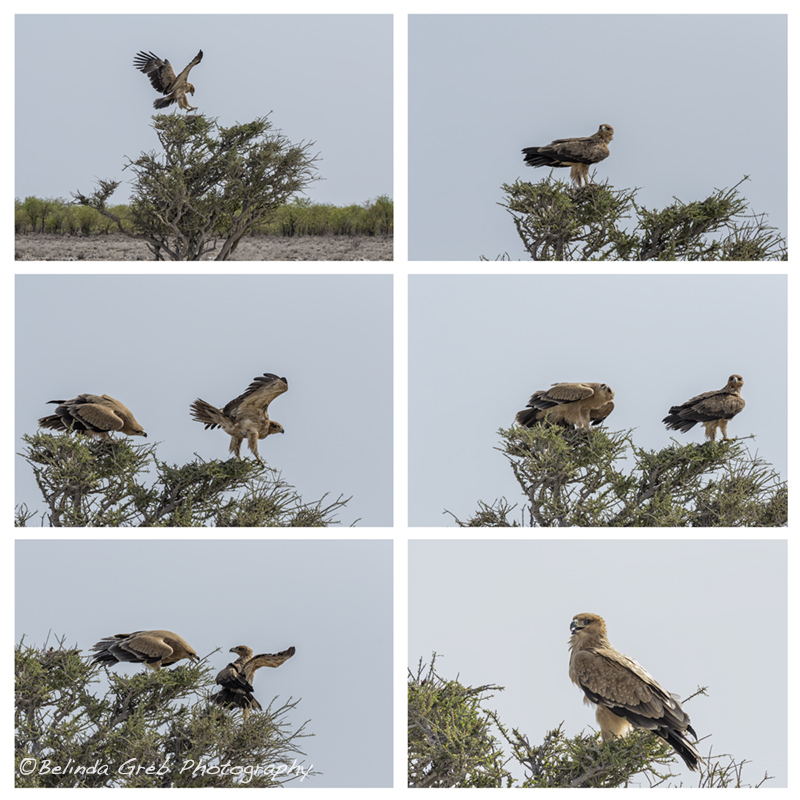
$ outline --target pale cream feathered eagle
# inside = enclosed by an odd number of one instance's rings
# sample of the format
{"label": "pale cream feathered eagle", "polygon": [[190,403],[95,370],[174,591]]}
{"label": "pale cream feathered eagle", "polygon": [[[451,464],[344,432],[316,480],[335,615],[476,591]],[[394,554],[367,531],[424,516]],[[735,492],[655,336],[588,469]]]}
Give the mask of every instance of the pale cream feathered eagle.
{"label": "pale cream feathered eagle", "polygon": [[180,108],[189,111],[197,109],[190,105],[186,96],[187,93],[194,95],[196,89],[188,80],[189,71],[203,59],[203,53],[201,49],[195,57],[177,76],[168,60],[163,60],[154,54],[141,51],[135,56],[133,63],[135,68],[147,75],[154,89],[167,97],[157,99],[152,105],[157,109],[163,109],[176,102]]}
{"label": "pale cream feathered eagle", "polygon": [[610,154],[608,144],[613,138],[614,130],[610,125],[602,124],[596,133],[587,137],[558,139],[545,146],[523,148],[527,166],[571,167],[571,179],[579,188],[582,184],[588,184],[588,173],[590,165],[596,164],[607,158]]}
{"label": "pale cream feathered eagle", "polygon": [[663,689],[648,672],[635,661],[616,650],[608,641],[605,621],[597,614],[583,613],[575,616],[571,623],[569,675],[572,681],[584,691],[586,703],[597,705],[596,716],[603,740],[625,736],[634,728],[650,730],[671,745],[684,761],[690,770],[697,770],[701,755],[685,734],[697,738],[689,717],[680,705],[679,698]]}
{"label": "pale cream feathered eagle", "polygon": [[152,630],[148,631],[139,631],[129,634],[119,634],[103,639],[91,648],[96,653],[92,662],[113,665],[120,662],[142,663],[157,671],[163,666],[168,666],[184,659],[199,661],[199,657],[191,646],[180,636],[172,632],[164,630]]}
{"label": "pale cream feathered eagle", "polygon": [[599,425],[614,409],[614,392],[606,383],[561,383],[553,384],[550,389],[537,391],[530,398],[527,408],[517,413],[515,420],[520,426],[531,427],[544,421],[570,428],[577,427],[586,429],[590,425]]}
{"label": "pale cream feathered eagle", "polygon": [[49,404],[57,404],[56,413],[39,419],[38,423],[40,427],[56,430],[72,430],[93,437],[108,439],[110,432],[116,431],[131,436],[148,436],[141,426],[136,420],[130,410],[119,401],[107,395],[82,394],[70,400],[60,400],[48,401]]}
{"label": "pale cream feathered eagle", "polygon": [[709,391],[692,398],[684,403],[670,408],[669,415],[662,420],[670,430],[689,431],[696,423],[704,424],[706,439],[715,440],[717,428],[721,432],[723,439],[728,439],[727,432],[728,421],[744,409],[745,402],[741,395],[743,380],[742,376],[734,374],[729,377],[727,384],[722,389]]}
{"label": "pale cream feathered eagle", "polygon": [[236,661],[228,664],[216,677],[216,683],[222,686],[222,689],[211,697],[212,702],[223,706],[243,709],[243,716],[246,720],[251,709],[261,710],[262,706],[253,695],[253,683],[255,671],[262,667],[278,667],[294,655],[296,651],[294,646],[276,654],[263,654],[254,656],[251,647],[243,645],[231,648],[230,652],[236,653],[239,657]]}
{"label": "pale cream feathered eagle", "polygon": [[284,433],[284,427],[269,417],[268,408],[273,399],[288,390],[287,379],[271,373],[266,373],[262,376],[256,377],[245,392],[229,402],[221,409],[215,407],[200,398],[189,406],[194,420],[205,424],[206,430],[220,427],[231,436],[230,451],[237,459],[241,460],[240,448],[243,441],[247,439],[250,450],[258,461],[264,463],[258,452],[258,440],[277,433]]}

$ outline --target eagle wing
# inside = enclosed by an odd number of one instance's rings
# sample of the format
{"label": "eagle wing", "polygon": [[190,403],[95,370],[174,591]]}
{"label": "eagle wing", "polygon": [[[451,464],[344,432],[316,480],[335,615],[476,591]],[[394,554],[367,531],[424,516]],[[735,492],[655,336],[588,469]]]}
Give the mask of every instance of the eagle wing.
{"label": "eagle wing", "polygon": [[187,81],[189,73],[193,67],[200,63],[203,57],[203,52],[201,49],[194,58],[180,73],[177,78],[178,81]]}
{"label": "eagle wing", "polygon": [[163,60],[153,53],[148,53],[141,51],[135,56],[133,64],[135,68],[147,75],[153,87],[160,93],[165,95],[171,92],[176,79],[176,76],[172,67],[168,60]]}
{"label": "eagle wing", "polygon": [[295,654],[296,650],[293,645],[289,648],[276,654],[266,654],[256,655],[245,664],[243,669],[245,678],[248,682],[252,683],[255,671],[262,667],[278,667]]}
{"label": "eagle wing", "polygon": [[591,410],[590,414],[591,424],[594,425],[599,425],[607,418],[614,409],[615,405],[613,401],[609,401],[599,408]]}
{"label": "eagle wing", "polygon": [[276,397],[288,390],[287,380],[271,373],[266,373],[262,376],[255,378],[245,392],[228,403],[223,409],[223,413],[230,417],[234,417],[244,412],[254,410],[266,412],[269,405]]}

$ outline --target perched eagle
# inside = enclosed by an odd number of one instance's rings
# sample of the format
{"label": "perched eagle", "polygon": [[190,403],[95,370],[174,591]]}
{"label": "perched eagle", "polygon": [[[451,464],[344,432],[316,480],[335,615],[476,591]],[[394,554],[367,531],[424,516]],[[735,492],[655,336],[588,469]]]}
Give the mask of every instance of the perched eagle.
{"label": "perched eagle", "polygon": [[717,428],[721,431],[723,439],[727,439],[727,422],[744,409],[745,402],[740,395],[744,380],[739,374],[732,374],[723,389],[706,392],[694,397],[682,404],[670,408],[669,415],[662,420],[670,430],[688,431],[698,422],[704,425],[707,439],[715,440]]}
{"label": "perched eagle", "polygon": [[244,393],[227,403],[224,408],[219,409],[200,399],[191,404],[190,409],[194,420],[205,424],[206,430],[220,427],[231,436],[230,451],[237,459],[241,460],[240,448],[243,440],[247,439],[250,450],[258,461],[264,463],[258,452],[257,442],[271,434],[284,433],[284,429],[278,422],[271,420],[268,414],[268,406],[274,398],[288,390],[287,379],[271,373],[266,373],[260,377],[256,377]]}
{"label": "perched eagle", "polygon": [[525,163],[530,166],[571,167],[571,179],[579,188],[582,184],[588,184],[588,176],[589,166],[600,162],[609,156],[608,144],[613,138],[614,129],[610,126],[603,124],[599,128],[597,133],[587,137],[558,139],[545,146],[525,148],[521,151],[525,154]]}
{"label": "perched eagle", "polygon": [[152,630],[150,631],[138,631],[131,634],[119,634],[103,639],[91,648],[96,652],[92,663],[114,664],[122,662],[144,663],[155,671],[184,659],[199,661],[199,657],[194,650],[183,638],[172,632],[163,630]]}
{"label": "perched eagle", "polygon": [[635,661],[616,650],[608,641],[605,621],[597,614],[585,613],[574,616],[571,626],[569,675],[572,681],[585,692],[585,702],[597,705],[596,717],[604,741],[616,737],[624,737],[634,728],[650,730],[670,744],[685,762],[690,770],[696,770],[701,757],[697,749],[686,737],[687,732],[696,739],[689,717],[681,707],[678,697],[666,691]]}
{"label": "perched eagle", "polygon": [[135,56],[133,63],[136,68],[148,76],[154,89],[167,96],[156,100],[153,104],[155,109],[163,109],[176,102],[180,108],[189,111],[197,109],[189,104],[186,94],[195,94],[195,87],[187,81],[190,70],[202,60],[204,51],[200,50],[193,60],[176,76],[169,60],[163,60],[154,54],[141,51]]}
{"label": "perched eagle", "polygon": [[119,401],[107,395],[82,394],[73,399],[48,401],[48,403],[57,404],[56,414],[38,419],[39,427],[57,430],[73,430],[94,437],[108,439],[111,431],[117,431],[130,436],[148,436],[127,407]]}
{"label": "perched eagle", "polygon": [[555,383],[550,389],[537,391],[530,398],[527,408],[517,413],[515,420],[520,426],[531,427],[544,420],[570,428],[578,427],[583,428],[600,424],[614,409],[614,392],[606,383]]}
{"label": "perched eagle", "polygon": [[262,667],[278,667],[294,655],[296,651],[294,646],[276,654],[264,654],[253,656],[253,649],[243,645],[231,648],[230,652],[236,653],[239,657],[236,661],[228,664],[216,677],[216,683],[222,686],[221,690],[210,698],[218,705],[243,709],[243,715],[246,720],[251,709],[261,710],[263,708],[253,695],[253,688],[252,684],[256,670]]}

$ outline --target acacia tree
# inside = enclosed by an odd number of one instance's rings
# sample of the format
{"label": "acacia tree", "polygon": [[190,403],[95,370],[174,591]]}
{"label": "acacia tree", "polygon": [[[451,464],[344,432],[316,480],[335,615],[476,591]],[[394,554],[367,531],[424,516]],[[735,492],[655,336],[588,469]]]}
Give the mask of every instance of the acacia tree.
{"label": "acacia tree", "polygon": [[591,526],[596,527],[714,527],[785,526],[788,522],[788,487],[770,465],[749,454],[742,440],[709,441],[703,444],[674,444],[660,451],[645,450],[633,444],[632,431],[613,432],[597,428],[568,430],[558,425],[542,424],[531,428],[519,427],[499,431],[502,443],[497,449],[504,454],[526,499],[519,521],[511,518],[515,507],[503,498],[490,503],[479,501],[477,512],[465,522],[452,515],[460,527],[528,526],[537,527]]}
{"label": "acacia tree", "polygon": [[[694,261],[699,260],[788,260],[786,240],[772,227],[767,224],[765,215],[752,213],[738,188],[748,176],[730,189],[716,190],[704,200],[685,203],[679,199],[662,210],[649,209],[636,203],[637,189],[614,190],[607,182],[576,188],[551,176],[535,184],[518,179],[513,185],[504,184],[505,200],[499,204],[509,211],[527,252],[532,260]],[[632,226],[624,226],[628,220],[633,220]]]}
{"label": "acacia tree", "polygon": [[[325,527],[336,523],[335,515],[348,503],[350,498],[327,501],[325,496],[314,502],[305,502],[293,487],[284,481],[277,471],[251,460],[207,461],[200,459],[182,466],[166,464],[155,457],[156,445],[134,445],[125,439],[93,440],[77,433],[53,435],[41,431],[34,435],[24,435],[25,451],[21,454],[31,466],[47,510],[42,516],[42,523],[54,527],[191,526],[244,527]],[[38,514],[23,504],[16,511],[16,526],[24,526]]]}
{"label": "acacia tree", "polygon": [[[108,672],[75,649],[65,648],[63,639],[50,649],[27,646],[23,639],[15,648],[15,786],[26,788],[75,787],[270,787],[315,774],[312,769],[302,766],[305,754],[300,748],[301,740],[312,735],[306,732],[307,721],[295,726],[290,720],[301,700],[272,701],[263,713],[252,713],[245,723],[241,715],[207,701],[214,684],[213,671],[203,662],[157,671],[147,670],[128,676]],[[100,695],[95,688],[105,674],[108,688]]]}
{"label": "acacia tree", "polygon": [[[497,713],[483,706],[503,686],[466,687],[458,681],[443,678],[435,671],[436,653],[427,667],[420,661],[416,672],[408,671],[408,785],[412,787],[577,788],[626,786],[635,775],[637,782],[646,782],[651,788],[664,785],[673,777],[670,767],[677,761],[673,749],[648,731],[636,731],[621,739],[602,743],[598,734],[567,736],[560,725],[546,733],[540,745],[531,745],[527,736],[515,729],[509,730],[499,719]],[[738,788],[748,785],[743,782],[744,761],[737,762],[732,756],[709,755],[700,766],[697,781],[701,788]]]}
{"label": "acacia tree", "polygon": [[203,115],[155,115],[152,124],[163,151],[144,153],[136,160],[128,159],[124,169],[131,169],[134,175],[127,226],[108,206],[108,200],[120,185],[121,181],[99,180],[97,190],[88,198],[78,191],[72,194],[76,203],[92,207],[115,223],[120,233],[145,242],[156,260],[198,260],[222,243],[214,260],[227,260],[235,251],[241,238],[256,224],[267,220],[276,210],[317,178],[315,164],[317,157],[310,153],[313,142],[294,144],[274,129],[266,116],[252,122],[225,128]]}

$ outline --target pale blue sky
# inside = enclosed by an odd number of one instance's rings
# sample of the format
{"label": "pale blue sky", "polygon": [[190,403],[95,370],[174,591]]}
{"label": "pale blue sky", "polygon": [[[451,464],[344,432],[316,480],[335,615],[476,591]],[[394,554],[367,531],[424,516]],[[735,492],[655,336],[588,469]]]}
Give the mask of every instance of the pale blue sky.
{"label": "pale blue sky", "polygon": [[16,75],[15,91],[16,169],[15,196],[23,200],[27,196],[68,198],[77,189],[88,195],[98,177],[123,181],[112,202],[127,202],[129,171],[123,171],[126,156],[132,158],[160,147],[151,126],[152,102],[160,96],[132,63],[137,51],[153,52],[179,71],[202,49],[205,58],[190,74],[196,91],[191,99],[198,111],[226,126],[247,122],[271,112],[270,122],[293,142],[314,141],[321,181],[311,184],[306,193],[313,201],[343,205],[363,203],[380,195],[393,195],[393,48],[391,15],[189,15],[27,15],[16,16]]}
{"label": "pale blue sky", "polygon": [[[353,496],[337,518],[345,525],[382,526],[392,525],[393,412],[392,289],[391,276],[259,275],[30,275],[16,278],[16,453],[21,451],[20,435],[37,431],[37,419],[54,411],[47,401],[68,399],[82,393],[107,394],[127,404],[148,434],[147,443],[158,443],[157,458],[171,464],[186,464],[196,457],[227,460],[230,437],[220,430],[207,430],[190,416],[189,405],[198,397],[220,407],[243,392],[254,378],[268,371],[287,378],[289,390],[270,405],[270,415],[284,426],[286,434],[263,439],[258,452],[307,501]],[[16,455],[16,500],[39,510],[43,505],[29,465]],[[246,445],[242,457],[252,458]]]}
{"label": "pale blue sky", "polygon": [[[606,123],[616,129],[609,158],[598,166],[598,179],[618,189],[641,188],[636,200],[649,209],[666,207],[676,197],[685,202],[704,199],[716,189],[731,188],[746,174],[751,178],[740,188],[754,212],[769,214],[769,222],[787,236],[787,78],[787,16],[776,15],[471,15],[411,15],[409,25],[409,258],[425,260],[491,260],[506,252],[513,259],[528,260],[509,213],[496,204],[504,199],[501,184],[545,179],[550,170],[525,167],[520,149],[561,138],[587,136]],[[555,169],[555,177],[569,180],[569,170]]]}
{"label": "pale blue sky", "polygon": [[[257,652],[276,652],[295,645],[297,653],[279,668],[257,672],[254,693],[264,706],[276,696],[280,702],[303,698],[287,720],[296,727],[308,720],[307,732],[315,735],[299,743],[307,755],[305,766],[311,764],[323,775],[289,784],[295,787],[388,786],[392,780],[392,677],[393,673],[392,550],[391,541],[233,540],[41,540],[16,542],[15,643],[24,635],[28,646],[56,645],[55,637],[66,637],[65,645],[88,652],[99,639],[132,630],[169,629],[186,638],[202,659],[220,648],[207,662],[215,673],[235,658],[229,648],[245,643]],[[145,668],[141,665],[119,664],[113,670],[130,675]]]}
{"label": "pale blue sky", "polygon": [[445,508],[465,520],[477,510],[478,499],[491,504],[499,496],[517,504],[525,500],[505,457],[495,449],[499,444],[498,428],[509,428],[534,391],[565,381],[607,382],[615,392],[615,410],[606,422],[611,431],[634,428],[633,440],[639,447],[665,449],[673,438],[681,442],[703,442],[702,428],[684,434],[668,431],[661,421],[671,406],[709,390],[723,387],[731,373],[743,375],[746,407],[728,426],[729,437],[756,436],[746,445],[787,479],[787,280],[785,276],[719,275],[621,275],[437,276],[411,276],[409,288],[409,521],[412,526],[454,525]]}
{"label": "pale blue sky", "polygon": [[[409,667],[416,669],[420,657],[428,664],[432,651],[442,654],[436,665],[440,676],[473,686],[495,684],[506,688],[485,703],[509,729],[518,728],[536,747],[548,732],[563,722],[567,737],[598,730],[593,709],[583,704],[581,690],[570,682],[568,674],[570,623],[575,614],[589,612],[604,616],[612,645],[645,667],[666,690],[687,698],[700,686],[708,686],[708,697],[696,697],[685,705],[699,737],[710,737],[699,744],[700,753],[727,754],[750,761],[744,768],[744,781],[754,785],[767,772],[775,778],[766,786],[787,787],[787,545],[785,541],[626,540],[496,541],[411,541],[409,559]],[[698,785],[680,759],[675,767],[688,787]]]}

